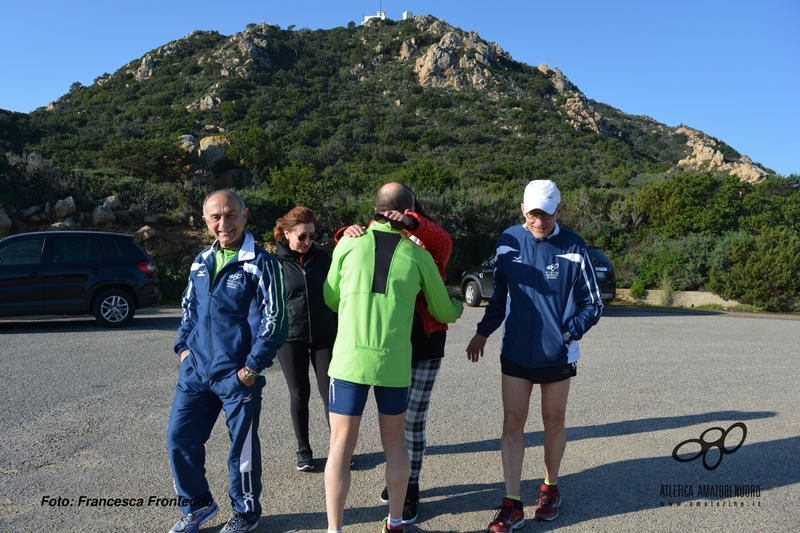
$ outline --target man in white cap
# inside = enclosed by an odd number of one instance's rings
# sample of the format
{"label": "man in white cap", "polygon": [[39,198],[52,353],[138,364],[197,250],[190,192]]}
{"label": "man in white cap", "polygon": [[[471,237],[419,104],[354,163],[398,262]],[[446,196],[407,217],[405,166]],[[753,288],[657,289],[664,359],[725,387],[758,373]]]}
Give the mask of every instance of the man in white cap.
{"label": "man in white cap", "polygon": [[487,338],[505,321],[501,348],[502,392],[504,411],[501,451],[506,495],[495,518],[488,526],[490,532],[506,532],[523,526],[525,517],[520,495],[522,468],[525,449],[525,430],[533,384],[539,384],[541,389],[541,407],[544,430],[544,452],[545,474],[538,498],[534,519],[551,520],[557,517],[561,496],[557,484],[559,467],[566,447],[565,414],[571,378],[576,375],[579,352],[578,340],[600,319],[603,307],[600,290],[585,242],[576,234],[559,226],[557,220],[562,211],[560,191],[551,180],[535,180],[527,184],[521,209],[526,223],[508,228],[497,241],[494,277],[494,291],[475,335],[466,349],[469,360],[476,362],[482,357]]}

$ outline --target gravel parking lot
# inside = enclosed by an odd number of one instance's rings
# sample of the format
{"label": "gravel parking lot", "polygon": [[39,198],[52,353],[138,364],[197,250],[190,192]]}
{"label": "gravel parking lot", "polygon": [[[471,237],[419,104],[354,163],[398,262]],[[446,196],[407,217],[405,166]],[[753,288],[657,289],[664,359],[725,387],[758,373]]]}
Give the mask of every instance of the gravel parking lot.
{"label": "gravel parking lot", "polygon": [[[559,483],[564,499],[559,519],[545,523],[528,521],[525,531],[800,531],[800,372],[798,362],[799,317],[613,306],[581,343],[582,359],[572,385],[567,417],[568,444]],[[130,328],[106,331],[89,318],[0,319],[0,469],[0,531],[167,531],[181,512],[170,504],[173,491],[165,445],[165,433],[179,362],[171,349],[180,316],[178,308],[141,310]],[[490,338],[483,361],[469,364],[463,351],[484,309],[470,307],[448,334],[447,352],[433,398],[428,427],[429,448],[422,474],[420,520],[406,529],[410,532],[484,531],[503,495],[499,440],[502,417],[500,397],[499,332]],[[328,434],[319,399],[312,396],[312,444],[317,460],[315,473],[297,473],[286,383],[277,364],[267,371],[261,433],[266,475],[259,532],[326,531],[323,472]],[[345,517],[345,532],[375,532],[389,508],[378,500],[384,472],[374,401],[370,400],[364,417]],[[207,475],[222,511],[202,531],[217,531],[228,517],[226,457],[229,439],[221,417],[208,445]],[[523,500],[531,508],[543,474],[541,419],[534,408],[527,427],[527,452],[523,475]],[[680,463],[672,457],[676,446],[714,427],[721,428],[707,433],[707,464],[720,466],[707,471],[701,459]],[[745,437],[736,452],[721,454],[714,440],[731,450]]]}

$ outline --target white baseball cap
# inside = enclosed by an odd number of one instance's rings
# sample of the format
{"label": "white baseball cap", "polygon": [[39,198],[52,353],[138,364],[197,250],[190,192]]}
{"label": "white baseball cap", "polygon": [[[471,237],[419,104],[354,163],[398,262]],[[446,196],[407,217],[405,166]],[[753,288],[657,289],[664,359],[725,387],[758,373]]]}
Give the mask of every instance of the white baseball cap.
{"label": "white baseball cap", "polygon": [[561,200],[560,192],[555,183],[549,180],[535,180],[528,183],[525,189],[524,196],[524,210],[526,213],[538,208],[548,214],[554,214]]}

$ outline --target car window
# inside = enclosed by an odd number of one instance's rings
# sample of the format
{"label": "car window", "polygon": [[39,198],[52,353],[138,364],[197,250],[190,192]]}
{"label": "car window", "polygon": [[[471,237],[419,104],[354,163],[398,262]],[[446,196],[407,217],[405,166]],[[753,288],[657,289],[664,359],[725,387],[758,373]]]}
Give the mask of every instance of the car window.
{"label": "car window", "polygon": [[99,261],[104,259],[104,253],[102,243],[99,238],[90,238],[88,241],[87,256],[87,260],[92,261]]}
{"label": "car window", "polygon": [[53,263],[61,263],[84,262],[87,256],[88,237],[70,237],[62,236],[55,238],[50,238],[50,245],[52,248]]}
{"label": "car window", "polygon": [[608,259],[603,253],[603,252],[596,248],[588,248],[589,254],[593,262],[610,263]]}
{"label": "car window", "polygon": [[121,256],[121,252],[119,247],[117,243],[112,239],[103,239],[104,245],[105,245],[106,257],[109,259],[117,259]]}
{"label": "car window", "polygon": [[38,264],[41,260],[44,237],[27,239],[12,243],[0,249],[0,264],[5,265],[13,265]]}

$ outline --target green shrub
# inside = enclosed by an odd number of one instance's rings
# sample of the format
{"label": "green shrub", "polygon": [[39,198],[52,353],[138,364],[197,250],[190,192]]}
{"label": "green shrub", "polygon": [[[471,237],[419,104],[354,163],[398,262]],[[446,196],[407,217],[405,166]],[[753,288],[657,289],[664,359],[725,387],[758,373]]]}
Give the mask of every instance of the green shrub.
{"label": "green shrub", "polygon": [[646,295],[646,285],[642,280],[638,279],[631,282],[630,293],[630,297],[638,299],[643,299]]}
{"label": "green shrub", "polygon": [[181,298],[187,284],[189,273],[187,269],[181,268],[180,263],[176,262],[157,262],[157,276],[159,280],[160,289],[163,295],[161,304],[171,304],[180,303]]}
{"label": "green shrub", "polygon": [[722,267],[713,267],[709,276],[708,289],[724,297],[775,312],[793,310],[797,307],[800,296],[800,278],[797,274],[797,265],[800,265],[800,238],[795,231],[779,228],[771,228],[758,235],[734,242],[726,262]]}
{"label": "green shrub", "polygon": [[659,287],[662,292],[661,301],[662,305],[669,307],[674,303],[675,295],[675,282],[671,275],[666,270],[661,273],[659,281]]}

